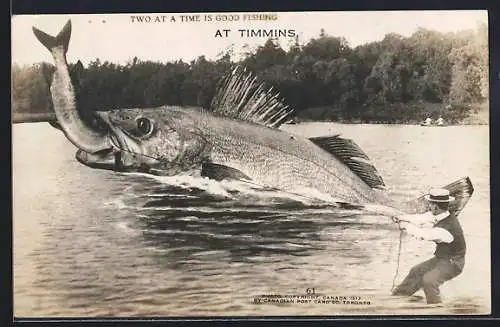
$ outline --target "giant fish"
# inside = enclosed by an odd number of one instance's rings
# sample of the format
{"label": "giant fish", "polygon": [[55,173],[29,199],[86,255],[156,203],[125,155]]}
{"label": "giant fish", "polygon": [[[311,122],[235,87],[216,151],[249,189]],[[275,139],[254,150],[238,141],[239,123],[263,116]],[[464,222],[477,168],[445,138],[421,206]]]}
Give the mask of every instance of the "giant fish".
{"label": "giant fish", "polygon": [[[290,192],[300,189],[313,189],[329,195],[338,203],[357,206],[380,205],[402,212],[420,212],[425,210],[423,198],[404,203],[398,203],[386,195],[384,181],[364,151],[353,141],[337,135],[322,137],[304,138],[279,129],[292,110],[278,99],[278,93],[258,82],[254,75],[238,67],[223,79],[209,109],[191,107],[165,106],[154,108],[132,108],[95,112],[95,118],[99,120],[101,127],[96,128],[81,119],[76,103],[75,91],[71,81],[66,57],[71,33],[71,23],[69,20],[55,38],[33,27],[33,31],[38,40],[51,52],[56,67],[50,88],[57,123],[68,139],[78,148],[76,159],[87,167],[125,172],[140,172],[157,175],[174,175],[190,171],[199,171],[201,175],[217,180],[235,179]],[[452,207],[460,211],[473,193],[473,188],[469,178],[464,177],[446,186],[455,198]]]}

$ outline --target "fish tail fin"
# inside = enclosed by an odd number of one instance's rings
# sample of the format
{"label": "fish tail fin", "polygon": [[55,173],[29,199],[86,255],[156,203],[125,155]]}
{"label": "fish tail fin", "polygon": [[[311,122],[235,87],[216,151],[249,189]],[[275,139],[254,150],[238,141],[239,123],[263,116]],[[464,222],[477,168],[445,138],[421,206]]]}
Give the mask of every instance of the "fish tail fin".
{"label": "fish tail fin", "polygon": [[[450,194],[454,199],[450,204],[449,211],[454,213],[457,217],[468,202],[474,192],[474,188],[470,179],[468,176],[459,179],[453,182],[442,187],[443,188],[448,190]],[[428,210],[427,206],[427,202],[424,197],[424,194],[416,199],[405,203],[404,204],[402,209],[406,212],[411,213],[420,213],[424,212]]]}
{"label": "fish tail fin", "polygon": [[33,32],[36,37],[48,50],[52,52],[54,48],[61,47],[61,45],[65,54],[67,52],[71,35],[71,22],[69,19],[62,29],[55,37],[48,34],[40,30],[35,27],[32,27]]}

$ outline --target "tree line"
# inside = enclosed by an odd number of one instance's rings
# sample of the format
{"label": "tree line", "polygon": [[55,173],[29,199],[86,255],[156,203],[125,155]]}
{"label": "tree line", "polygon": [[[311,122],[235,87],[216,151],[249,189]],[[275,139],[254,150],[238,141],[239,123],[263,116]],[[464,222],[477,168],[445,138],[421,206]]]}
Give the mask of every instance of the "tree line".
{"label": "tree line", "polygon": [[[242,65],[254,72],[263,81],[278,90],[285,103],[295,109],[295,120],[320,120],[366,122],[417,122],[429,117],[436,118],[440,116],[449,121],[456,122],[464,118],[479,104],[486,102],[488,98],[488,44],[487,27],[484,23],[473,30],[466,30],[454,33],[442,33],[421,28],[408,37],[392,33],[385,36],[382,40],[353,47],[343,37],[331,36],[321,30],[318,36],[301,45],[297,37],[286,51],[276,40],[270,39],[256,49],[249,51],[238,61],[232,61],[230,49],[217,60],[207,60],[203,55],[190,62],[180,60],[166,63],[139,60],[135,58],[122,65],[96,59],[81,70],[74,69],[76,64],[70,65],[72,78],[77,91],[78,104],[83,111],[167,105],[196,106],[208,107],[221,78],[237,65]],[[13,111],[18,113],[37,112],[47,112],[52,106],[49,89],[50,77],[55,67],[47,63],[40,63],[28,66],[12,65],[12,93]]]}

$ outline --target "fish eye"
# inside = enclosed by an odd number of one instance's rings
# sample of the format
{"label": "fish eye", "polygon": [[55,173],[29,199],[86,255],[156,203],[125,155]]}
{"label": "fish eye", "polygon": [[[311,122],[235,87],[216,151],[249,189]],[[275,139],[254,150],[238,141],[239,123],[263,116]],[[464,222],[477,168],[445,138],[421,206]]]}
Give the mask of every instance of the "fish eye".
{"label": "fish eye", "polygon": [[138,131],[140,132],[141,136],[145,136],[150,134],[152,132],[153,128],[153,126],[151,122],[148,118],[141,117],[136,120],[137,128]]}

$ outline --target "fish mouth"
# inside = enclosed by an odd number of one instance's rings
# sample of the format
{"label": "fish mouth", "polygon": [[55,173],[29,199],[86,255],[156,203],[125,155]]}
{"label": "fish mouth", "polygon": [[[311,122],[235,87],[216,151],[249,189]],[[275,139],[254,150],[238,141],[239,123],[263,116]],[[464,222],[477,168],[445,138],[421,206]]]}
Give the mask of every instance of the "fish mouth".
{"label": "fish mouth", "polygon": [[119,171],[123,171],[124,167],[122,159],[122,150],[123,146],[119,139],[113,132],[113,128],[107,114],[96,112],[94,117],[104,125],[100,125],[101,129],[105,128],[107,131],[107,136],[109,147],[95,152],[88,152],[81,148],[76,152],[75,159],[82,164],[91,168],[108,170]]}
{"label": "fish mouth", "polygon": [[118,171],[122,171],[123,167],[121,157],[121,151],[114,151],[114,148],[109,148],[94,153],[90,153],[80,149],[76,152],[75,159],[82,164],[91,168],[109,170]]}
{"label": "fish mouth", "polygon": [[133,164],[126,164],[127,158],[125,157],[123,152],[114,147],[111,148],[92,153],[79,149],[76,153],[75,157],[78,162],[90,168],[120,172],[134,172],[149,173],[155,175],[164,175],[163,170],[149,165],[132,163]]}
{"label": "fish mouth", "polygon": [[108,148],[95,152],[90,153],[83,149],[79,149],[76,154],[77,161],[86,166],[97,169],[111,170],[119,172],[142,172],[147,173],[159,163],[158,159],[151,163],[151,157],[147,164],[141,160],[142,153],[140,146],[129,134],[114,123],[107,112],[95,112],[95,116],[104,126],[107,130]]}

